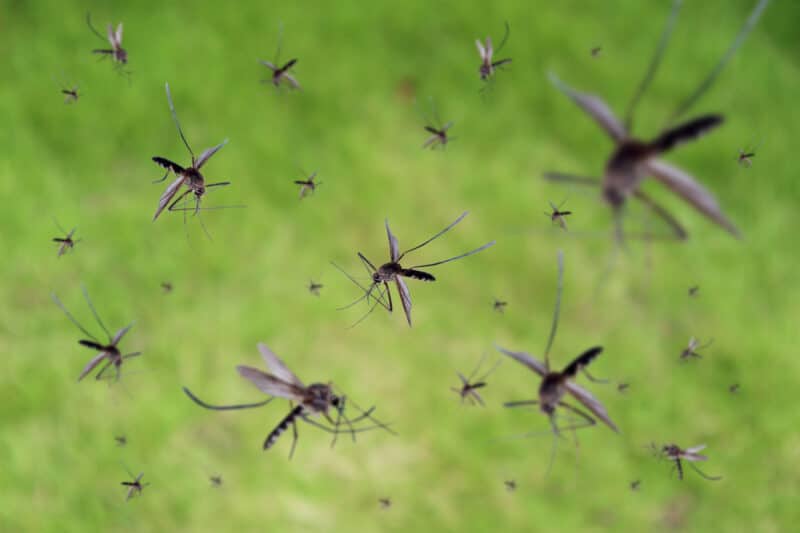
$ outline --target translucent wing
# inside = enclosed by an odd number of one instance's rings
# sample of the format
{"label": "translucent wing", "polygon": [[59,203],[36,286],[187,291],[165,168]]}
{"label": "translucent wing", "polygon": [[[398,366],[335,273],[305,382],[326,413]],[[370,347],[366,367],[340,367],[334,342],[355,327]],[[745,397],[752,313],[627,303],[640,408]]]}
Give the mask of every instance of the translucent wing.
{"label": "translucent wing", "polygon": [[487,61],[491,63],[491,61],[493,54],[493,47],[491,39],[491,37],[487,37],[486,39],[485,52],[485,56],[487,60]]}
{"label": "translucent wing", "polygon": [[575,383],[568,380],[565,385],[568,392],[614,431],[619,432],[618,428],[611,420],[604,406],[590,393]]}
{"label": "translucent wing", "polygon": [[240,365],[236,367],[240,375],[255,385],[258,389],[267,394],[291,400],[300,401],[303,399],[302,390],[292,384],[282,381],[274,376],[265,373],[260,370],[246,366]]}
{"label": "translucent wing", "polygon": [[160,198],[159,203],[157,210],[154,215],[153,220],[155,221],[161,213],[166,207],[175,195],[180,187],[183,183],[184,178],[180,175],[175,181],[171,183],[165,191]]}
{"label": "translucent wing", "polygon": [[107,26],[107,38],[110,44],[114,47],[116,46],[115,41],[115,35],[113,27],[113,25],[109,23]]}
{"label": "translucent wing", "polygon": [[116,45],[119,46],[121,45],[123,34],[123,24],[124,23],[120,22],[115,33],[115,37]]}
{"label": "translucent wing", "polygon": [[646,170],[689,203],[702,214],[709,218],[736,237],[740,236],[738,229],[725,217],[715,197],[685,172],[660,160],[652,159],[645,163]]}
{"label": "translucent wing", "polygon": [[608,133],[610,137],[618,143],[627,137],[627,133],[626,129],[603,100],[597,96],[578,92],[569,87],[554,74],[550,72],[549,77],[550,81],[563,93],[575,102],[582,110],[588,114]]}
{"label": "translucent wing", "polygon": [[392,233],[389,227],[388,223],[388,219],[386,219],[385,224],[387,236],[389,242],[390,254],[391,261],[398,261],[400,257],[399,247],[398,242],[396,238]]}
{"label": "translucent wing", "polygon": [[258,343],[258,349],[267,366],[274,376],[285,382],[293,384],[299,387],[304,387],[304,385],[300,379],[290,371],[280,358],[263,343]]}
{"label": "translucent wing", "polygon": [[272,63],[267,61],[261,60],[258,61],[263,65],[267,67],[273,71],[277,70],[277,67]]}
{"label": "translucent wing", "polygon": [[402,304],[409,326],[412,326],[411,313],[412,304],[411,301],[410,293],[403,279],[400,276],[396,277],[396,282],[398,290],[401,300]]}
{"label": "translucent wing", "polygon": [[482,60],[486,57],[486,50],[480,40],[481,39],[476,39],[476,45]]}
{"label": "translucent wing", "polygon": [[197,159],[195,163],[195,168],[199,169],[219,150],[227,144],[228,140],[226,138],[223,142],[216,146],[208,149],[203,152]]}
{"label": "translucent wing", "polygon": [[115,335],[112,340],[111,344],[114,345],[118,344],[125,334],[132,328],[133,324],[132,322],[131,324],[125,327],[120,329]]}
{"label": "translucent wing", "polygon": [[529,368],[543,378],[547,374],[547,370],[544,364],[529,354],[524,352],[515,352],[507,350],[499,346],[495,346],[498,351],[516,360]]}
{"label": "translucent wing", "polygon": [[106,356],[106,352],[102,351],[95,356],[84,368],[79,376],[78,381],[80,381],[96,367]]}
{"label": "translucent wing", "polygon": [[291,74],[285,72],[284,76],[285,78],[290,84],[294,89],[300,89],[301,87],[299,83]]}

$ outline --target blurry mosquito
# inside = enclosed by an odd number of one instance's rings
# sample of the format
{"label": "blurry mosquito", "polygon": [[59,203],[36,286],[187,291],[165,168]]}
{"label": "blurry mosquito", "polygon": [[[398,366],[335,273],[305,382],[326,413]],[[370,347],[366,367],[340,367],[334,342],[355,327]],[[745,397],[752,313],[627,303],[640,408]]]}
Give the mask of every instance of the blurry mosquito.
{"label": "blurry mosquito", "polygon": [[77,228],[73,228],[71,231],[67,232],[61,227],[57,220],[53,219],[58,229],[64,236],[53,238],[52,241],[59,243],[59,246],[57,256],[60,257],[69,251],[73,249],[75,244],[82,239],[73,239],[73,236]]}
{"label": "blurry mosquito", "polygon": [[674,462],[679,479],[683,480],[684,473],[682,465],[684,461],[702,477],[708,480],[715,481],[721,480],[722,476],[710,476],[704,473],[692,463],[694,462],[707,461],[708,457],[697,453],[706,448],[706,445],[700,445],[686,449],[685,450],[674,444],[663,445],[660,451],[660,455],[665,458]]}
{"label": "blurry mosquito", "polygon": [[512,480],[508,480],[504,481],[504,483],[506,490],[510,492],[514,492],[517,488],[517,484],[515,480],[511,479]]}
{"label": "blurry mosquito", "polygon": [[282,83],[288,84],[291,89],[301,89],[300,85],[290,72],[291,68],[298,62],[296,58],[291,59],[281,66],[280,59],[282,35],[283,30],[281,25],[279,32],[278,43],[273,62],[259,60],[260,63],[270,69],[271,73],[270,79],[266,80],[262,80],[262,83],[272,83],[275,87],[279,89]]}
{"label": "blurry mosquito", "polygon": [[[354,442],[356,433],[380,428],[394,433],[389,427],[372,417],[375,407],[362,412],[352,401],[348,402],[361,412],[357,418],[349,419],[344,413],[348,398],[335,394],[331,384],[314,383],[308,386],[304,385],[266,345],[259,343],[258,348],[272,374],[268,374],[258,369],[242,365],[237,366],[237,372],[263,392],[271,396],[265,401],[253,404],[222,406],[213,406],[200,400],[184,386],[183,391],[196,403],[204,408],[216,410],[232,410],[259,407],[269,402],[276,397],[288,399],[292,404],[297,403],[268,435],[263,444],[264,451],[271,448],[280,436],[291,425],[293,429],[293,440],[289,455],[290,460],[293,455],[298,438],[296,422],[298,418],[313,426],[334,435],[330,446],[334,446],[340,433],[350,433]],[[327,426],[310,418],[321,414],[333,427]],[[352,425],[367,418],[373,425],[358,428]],[[337,412],[335,422],[329,413],[332,408]],[[347,429],[339,429],[343,423],[347,425]]]}
{"label": "blurry mosquito", "polygon": [[173,284],[170,282],[161,282],[161,287],[165,295],[173,291]]}
{"label": "blurry mosquito", "polygon": [[323,287],[323,285],[319,283],[315,283],[312,279],[308,285],[308,289],[310,293],[316,296],[320,296],[320,291]]}
{"label": "blurry mosquito", "polygon": [[424,117],[426,124],[423,129],[432,135],[421,145],[423,149],[428,148],[435,149],[438,147],[444,149],[450,140],[454,140],[454,138],[449,137],[448,130],[455,124],[451,121],[443,124],[439,117],[435,104],[432,98],[430,100],[430,116]]}
{"label": "blurry mosquito", "polygon": [[391,507],[392,503],[391,499],[387,497],[383,497],[385,498],[379,498],[378,501],[382,509],[387,509]]}
{"label": "blurry mosquito", "polygon": [[699,293],[700,287],[696,285],[691,287],[688,290],[688,295],[691,297],[695,297]]}
{"label": "blurry mosquito", "polygon": [[87,12],[86,19],[87,24],[91,31],[102,41],[109,41],[111,49],[94,49],[92,52],[96,54],[101,54],[105,57],[111,57],[114,62],[119,66],[127,64],[128,55],[121,45],[123,33],[123,25],[120,21],[115,31],[112,24],[107,25],[107,38],[104,38],[94,27],[91,22],[90,13]]}
{"label": "blurry mosquito", "polygon": [[144,473],[142,472],[137,476],[135,478],[128,468],[124,467],[126,471],[130,477],[133,481],[124,481],[120,484],[129,488],[128,489],[126,497],[126,501],[130,500],[133,496],[141,496],[142,492],[144,488],[150,485],[150,483],[142,483],[141,480],[143,477]]}
{"label": "blurry mosquito", "polygon": [[512,61],[512,59],[507,58],[495,61],[493,57],[496,52],[498,55],[505,45],[510,34],[510,26],[506,21],[504,36],[499,47],[495,50],[493,47],[491,37],[487,37],[484,44],[477,38],[476,45],[478,49],[481,61],[479,72],[481,80],[488,81],[495,73],[495,69],[503,65]]}
{"label": "blurry mosquito", "polygon": [[592,48],[591,48],[590,52],[591,56],[595,58],[599,57],[602,51],[602,47],[601,46],[597,46]]}
{"label": "blurry mosquito", "polygon": [[710,340],[705,344],[701,346],[699,342],[695,337],[691,337],[688,344],[686,348],[682,350],[680,357],[681,360],[685,361],[691,358],[702,358],[702,356],[697,350],[702,350],[708,347],[713,343],[713,339]]}
{"label": "blurry mosquito", "polygon": [[72,315],[54,293],[51,294],[53,300],[79,330],[91,340],[83,339],[78,341],[80,345],[93,349],[98,352],[84,368],[78,378],[79,382],[100,364],[105,360],[105,364],[95,376],[97,380],[101,380],[109,367],[113,365],[116,372],[116,380],[119,380],[121,367],[124,360],[141,355],[142,352],[134,352],[122,355],[117,346],[124,336],[132,327],[133,323],[118,330],[113,337],[100,318],[84,286],[82,288],[85,299],[95,319],[105,333],[108,339],[107,343],[103,343],[85,329]]}
{"label": "blurry mosquito", "polygon": [[735,394],[739,392],[740,388],[740,384],[737,383],[735,384],[730,385],[729,390],[730,393]]}
{"label": "blurry mosquito", "polygon": [[635,480],[630,483],[630,489],[633,491],[638,491],[639,488],[641,483],[641,480]]}
{"label": "blurry mosquito", "polygon": [[462,405],[466,399],[473,404],[478,404],[485,406],[484,402],[477,389],[485,387],[487,384],[486,379],[491,375],[501,362],[500,360],[485,373],[481,377],[474,380],[473,379],[482,366],[487,356],[488,355],[484,354],[470,375],[465,378],[460,372],[456,372],[461,382],[460,388],[451,388],[451,390],[460,396]]}
{"label": "blurry mosquito", "polygon": [[65,81],[62,76],[60,84],[60,92],[64,97],[64,104],[70,104],[78,101],[80,95],[78,90],[80,86],[70,84]]}
{"label": "blurry mosquito", "polygon": [[747,148],[743,150],[739,150],[739,153],[736,159],[739,164],[749,169],[752,165],[752,160],[756,155],[756,151],[759,147],[760,143],[752,148]]}
{"label": "blurry mosquito", "polygon": [[[505,407],[512,407],[538,405],[540,410],[548,416],[554,438],[548,473],[553,461],[558,437],[566,430],[575,430],[596,425],[596,421],[593,417],[563,400],[565,395],[569,394],[612,430],[618,433],[618,428],[609,417],[603,405],[586,390],[572,381],[580,370],[591,382],[604,382],[588,374],[586,368],[604,349],[598,346],[590,348],[576,358],[561,371],[553,371],[550,366],[549,355],[557,330],[563,285],[563,252],[558,252],[558,276],[556,302],[550,333],[544,355],[544,364],[525,352],[513,352],[497,346],[499,351],[526,366],[542,378],[538,392],[538,399],[506,402]],[[558,411],[563,412],[567,411],[569,415],[566,420],[566,425],[559,426],[557,422]]]}
{"label": "blurry mosquito", "polygon": [[555,224],[557,223],[563,230],[567,231],[566,216],[572,215],[572,211],[560,211],[566,201],[566,200],[557,206],[550,201],[548,201],[551,208],[551,212],[545,212],[544,214],[549,217],[552,223]]}
{"label": "blurry mosquito", "polygon": [[493,305],[493,309],[497,312],[502,313],[500,314],[504,313],[506,307],[507,307],[508,303],[507,301],[503,301],[498,299],[495,299]]}
{"label": "blurry mosquito", "polygon": [[446,259],[430,263],[416,265],[409,268],[404,267],[399,263],[407,254],[423,247],[450,230],[462,220],[469,212],[464,212],[452,223],[432,237],[417,245],[400,253],[398,241],[392,233],[386,219],[385,224],[389,245],[390,261],[377,268],[359,251],[358,256],[371,278],[371,283],[369,287],[365,287],[336,264],[332,264],[338,269],[363,291],[363,295],[349,304],[338,309],[346,309],[364,300],[369,304],[369,297],[375,298],[375,302],[369,309],[352,327],[364,320],[375,308],[379,304],[389,312],[393,312],[393,307],[389,282],[395,282],[409,326],[411,326],[411,300],[410,293],[403,278],[410,278],[428,282],[437,280],[432,274],[417,269],[440,265],[475,254],[495,244],[494,240],[474,250]]}
{"label": "blurry mosquito", "polygon": [[649,176],[655,177],[699,212],[735,236],[739,235],[738,230],[724,215],[714,196],[686,172],[659,159],[678,145],[695,139],[722,125],[723,115],[708,114],[674,125],[708,89],[753,28],[770,0],[759,0],[732,44],[708,76],[677,108],[669,118],[666,128],[652,140],[642,141],[632,136],[633,114],[639,100],[651,82],[663,56],[677,18],[682,0],[674,0],[672,11],[653,58],[626,111],[624,121],[620,122],[602,99],[594,95],[575,91],[551,73],[550,78],[553,84],[589,115],[613,140],[615,148],[606,165],[603,180],[553,172],[544,173],[547,179],[601,187],[604,199],[614,210],[617,242],[622,242],[623,237],[621,216],[626,200],[632,195],[670,226],[673,238],[680,240],[686,239],[688,234],[675,218],[640,189],[641,182]]}
{"label": "blurry mosquito", "polygon": [[115,441],[116,441],[118,446],[123,447],[127,444],[127,439],[125,435],[114,436]]}
{"label": "blurry mosquito", "polygon": [[305,179],[301,180],[295,180],[293,183],[300,186],[299,198],[302,199],[308,195],[313,194],[316,190],[317,186],[321,185],[323,182],[315,182],[317,172],[315,171],[309,176]]}
{"label": "blurry mosquito", "polygon": [[213,475],[209,477],[209,481],[210,481],[212,486],[216,488],[222,486],[223,482],[222,476],[220,475]]}
{"label": "blurry mosquito", "polygon": [[[221,206],[206,208],[200,208],[201,199],[208,188],[228,185],[232,182],[226,181],[207,184],[200,170],[217,151],[227,144],[227,139],[218,145],[208,149],[196,157],[182,131],[171,96],[170,89],[167,82],[166,87],[166,94],[171,113],[180,137],[191,156],[191,165],[185,168],[171,160],[158,156],[151,157],[153,161],[167,170],[163,178],[153,183],[159,183],[165,181],[171,171],[177,178],[167,188],[161,196],[153,220],[154,222],[165,208],[171,211],[184,211],[184,224],[186,211],[193,211],[196,216],[200,210],[220,209],[238,207],[243,206]],[[195,194],[195,208],[176,208],[175,206],[189,194]],[[182,185],[186,185],[186,189],[176,198],[175,197]],[[205,226],[200,218],[201,225],[208,236]]]}
{"label": "blurry mosquito", "polygon": [[630,385],[629,383],[623,382],[622,383],[618,383],[617,388],[618,392],[623,393],[624,393],[629,389]]}

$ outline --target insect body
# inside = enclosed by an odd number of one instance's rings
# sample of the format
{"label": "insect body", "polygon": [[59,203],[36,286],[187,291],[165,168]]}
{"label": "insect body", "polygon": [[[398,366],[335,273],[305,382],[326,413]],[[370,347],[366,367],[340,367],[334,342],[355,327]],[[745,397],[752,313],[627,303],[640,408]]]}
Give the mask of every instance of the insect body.
{"label": "insect body", "polygon": [[708,480],[717,481],[723,478],[719,476],[709,476],[702,472],[693,464],[694,462],[707,461],[709,457],[697,453],[706,448],[706,445],[700,445],[686,449],[685,450],[674,444],[668,444],[661,447],[661,455],[666,458],[674,462],[675,469],[678,473],[679,480],[682,480],[684,475],[682,463],[684,461],[701,476]]}
{"label": "insect body", "polygon": [[481,63],[479,68],[480,80],[487,81],[494,76],[495,70],[503,65],[512,61],[510,58],[498,60],[494,60],[494,54],[498,53],[502,50],[508,39],[510,32],[510,28],[507,22],[505,25],[505,33],[500,45],[495,51],[493,47],[491,37],[487,37],[484,45],[480,40],[476,40],[476,45],[480,55]]}
{"label": "insect body", "polygon": [[[107,39],[111,47],[110,49],[94,49],[92,52],[96,54],[101,54],[105,57],[111,57],[113,61],[120,65],[127,65],[128,57],[127,51],[121,47],[123,32],[123,25],[120,21],[115,31],[112,24],[107,25]],[[91,22],[90,14],[87,12],[87,24],[92,32],[102,41],[106,40],[94,27]]]}

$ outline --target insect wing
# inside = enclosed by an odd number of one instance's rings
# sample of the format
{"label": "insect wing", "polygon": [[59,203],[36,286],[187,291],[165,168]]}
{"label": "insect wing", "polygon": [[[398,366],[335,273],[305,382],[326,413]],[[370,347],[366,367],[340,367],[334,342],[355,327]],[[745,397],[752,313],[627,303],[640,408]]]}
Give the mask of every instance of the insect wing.
{"label": "insect wing", "polygon": [[88,374],[106,357],[106,351],[101,351],[85,366],[78,379],[80,381]]}
{"label": "insect wing", "polygon": [[127,332],[132,328],[133,324],[133,323],[121,329],[115,334],[115,335],[112,340],[111,344],[115,346],[116,346]]}
{"label": "insect wing", "polygon": [[496,349],[502,353],[516,360],[526,366],[539,375],[543,377],[547,374],[547,370],[544,364],[529,354],[524,352],[516,352],[510,351],[496,345]]}
{"label": "insect wing", "polygon": [[619,431],[616,425],[610,419],[604,406],[586,390],[573,382],[568,381],[565,385],[569,393],[574,397],[588,409],[598,418],[608,425],[612,430],[618,433]]}
{"label": "insect wing", "polygon": [[412,325],[411,316],[411,310],[412,306],[410,294],[409,290],[404,281],[399,275],[396,279],[396,282],[399,294],[401,298],[402,305],[409,325],[410,327]]}
{"label": "insect wing", "polygon": [[258,343],[258,348],[267,366],[274,376],[281,380],[295,385],[299,387],[304,387],[302,381],[290,371],[283,361],[263,343]]}
{"label": "insect wing", "polygon": [[229,139],[225,139],[222,143],[212,148],[205,150],[197,159],[195,163],[195,168],[199,169],[218,151],[227,144],[228,140]]}
{"label": "insect wing", "polygon": [[153,220],[155,221],[163,210],[169,203],[175,195],[183,183],[184,179],[183,176],[179,176],[175,181],[171,183],[165,191],[160,198],[159,203],[157,210],[154,215]]}
{"label": "insect wing", "polygon": [[265,373],[260,370],[250,367],[240,365],[236,367],[240,375],[255,385],[258,389],[267,394],[291,400],[300,401],[303,399],[302,390],[295,385],[282,381],[274,376]]}
{"label": "insect wing", "polygon": [[563,93],[575,102],[582,110],[588,114],[617,142],[621,141],[627,137],[626,129],[603,100],[594,95],[577,92],[568,86],[552,73],[549,76],[551,82]]}
{"label": "insect wing", "polygon": [[385,224],[390,250],[390,257],[393,262],[398,260],[400,255],[398,242],[396,238],[392,233],[389,227],[388,220],[389,219],[385,219]]}

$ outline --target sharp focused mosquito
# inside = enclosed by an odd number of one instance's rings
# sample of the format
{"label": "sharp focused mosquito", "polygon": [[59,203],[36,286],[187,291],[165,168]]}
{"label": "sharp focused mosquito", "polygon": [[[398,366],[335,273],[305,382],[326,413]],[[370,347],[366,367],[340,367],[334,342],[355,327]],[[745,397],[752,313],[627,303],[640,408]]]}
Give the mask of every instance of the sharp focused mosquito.
{"label": "sharp focused mosquito", "polygon": [[128,59],[128,55],[125,49],[123,49],[121,44],[123,35],[123,25],[120,21],[115,31],[112,24],[108,24],[107,29],[107,37],[105,38],[95,29],[91,22],[90,13],[87,12],[86,21],[89,28],[101,41],[108,41],[111,47],[110,49],[94,49],[91,53],[101,54],[105,57],[111,57],[114,62],[119,66],[127,64]]}
{"label": "sharp focused mosquito", "polygon": [[497,68],[512,61],[512,59],[508,58],[498,60],[494,60],[494,53],[499,54],[507,42],[510,34],[510,26],[506,21],[504,36],[499,47],[495,50],[492,43],[491,37],[487,37],[484,44],[477,38],[476,45],[480,55],[481,63],[479,68],[480,80],[487,81],[493,77]]}
{"label": "sharp focused mosquito", "polygon": [[[389,243],[390,261],[377,268],[359,251],[358,256],[371,278],[371,283],[369,287],[365,287],[336,264],[332,264],[346,276],[363,291],[363,295],[349,304],[338,309],[346,309],[365,299],[369,306],[369,298],[373,297],[376,301],[369,309],[352,327],[364,320],[379,304],[389,312],[393,312],[393,307],[389,283],[395,282],[409,326],[411,326],[411,300],[410,293],[403,278],[409,278],[429,282],[437,280],[432,274],[418,269],[440,265],[475,254],[495,244],[494,240],[474,250],[446,259],[430,263],[417,265],[407,268],[403,267],[400,262],[407,254],[423,247],[450,230],[462,220],[469,212],[464,212],[452,223],[432,237],[417,245],[400,253],[398,241],[389,228],[388,220],[384,221]],[[373,291],[377,291],[377,296],[373,295]]]}
{"label": "sharp focused mosquito", "polygon": [[[187,211],[193,211],[196,216],[201,209],[206,210],[242,207],[243,206],[221,206],[206,208],[200,208],[201,199],[209,188],[230,185],[230,181],[219,182],[207,184],[200,170],[217,151],[227,144],[227,139],[218,145],[208,149],[196,157],[182,131],[171,96],[168,82],[165,86],[168,103],[175,124],[182,141],[191,156],[191,163],[189,167],[184,167],[168,159],[158,156],[151,157],[153,161],[166,170],[164,177],[154,183],[164,182],[171,172],[177,177],[167,188],[161,196],[153,220],[154,222],[165,208],[171,211],[182,211],[185,215]],[[191,208],[184,207],[176,208],[177,204],[191,193],[195,195],[195,206]],[[185,185],[187,189],[175,198],[180,188]],[[208,237],[208,231],[200,218],[201,225]]]}
{"label": "sharp focused mosquito", "polygon": [[[349,433],[355,443],[355,434],[375,429],[383,429],[394,434],[388,426],[372,417],[375,407],[362,411],[348,398],[335,393],[331,384],[315,383],[305,386],[265,344],[259,342],[258,349],[272,374],[268,374],[258,369],[242,365],[237,366],[237,372],[263,392],[272,397],[259,403],[222,406],[209,405],[198,398],[185,387],[183,389],[189,398],[202,407],[214,410],[236,410],[263,406],[276,397],[288,399],[293,406],[290,411],[267,436],[263,444],[263,450],[270,449],[291,424],[293,430],[293,440],[289,455],[290,460],[293,455],[298,438],[296,421],[298,419],[334,435],[330,446],[334,447],[340,433]],[[351,405],[361,413],[356,418],[350,419],[345,415],[346,405]],[[311,417],[321,416],[325,418],[332,428],[316,421]],[[369,420],[373,424],[365,427],[357,427],[353,425],[363,420]],[[330,416],[329,410],[336,410],[335,420]],[[341,428],[342,424],[347,425],[346,429]]]}
{"label": "sharp focused mosquito", "polygon": [[296,58],[291,59],[281,66],[280,60],[281,46],[283,27],[279,29],[278,43],[273,62],[259,60],[260,63],[270,69],[271,73],[270,79],[266,80],[262,80],[262,83],[271,83],[279,90],[282,83],[287,84],[292,89],[301,89],[300,85],[290,72],[292,68],[297,62]]}
{"label": "sharp focused mosquito", "polygon": [[[586,390],[573,381],[580,370],[591,382],[605,382],[591,376],[585,368],[604,350],[599,346],[590,348],[576,358],[560,371],[550,370],[549,354],[557,331],[563,286],[563,252],[558,252],[558,277],[556,301],[550,333],[544,355],[544,364],[525,352],[513,352],[497,346],[499,351],[526,366],[542,378],[538,392],[538,399],[506,402],[505,407],[512,407],[538,405],[541,412],[548,416],[554,438],[550,464],[552,464],[558,438],[562,431],[579,429],[596,425],[594,418],[580,409],[567,403],[563,399],[565,395],[569,394],[612,430],[618,433],[618,428],[612,421],[603,405]],[[568,418],[566,425],[560,427],[557,423],[558,411],[576,415]]]}
{"label": "sharp focused mosquito", "polygon": [[641,182],[649,176],[655,177],[699,212],[738,238],[739,232],[723,213],[715,197],[686,172],[658,158],[678,145],[695,139],[718,127],[724,121],[721,114],[708,114],[674,125],[708,89],[755,25],[770,0],[759,0],[746,22],[730,47],[705,80],[676,108],[664,130],[652,140],[642,141],[632,136],[633,113],[639,100],[651,82],[663,56],[677,18],[682,0],[674,0],[671,15],[646,73],[628,106],[624,122],[620,122],[604,101],[596,95],[577,92],[551,74],[551,80],[558,89],[572,100],[597,123],[614,140],[614,150],[606,165],[604,179],[600,180],[553,172],[544,173],[546,179],[602,187],[603,197],[614,210],[617,240],[621,243],[623,236],[621,218],[624,205],[630,196],[637,198],[654,214],[666,222],[672,230],[672,238],[683,240],[689,235],[675,218],[640,189]]}
{"label": "sharp focused mosquito", "polygon": [[90,339],[79,340],[79,344],[98,352],[84,368],[78,378],[79,382],[102,362],[107,361],[94,378],[101,380],[107,369],[113,365],[116,372],[116,380],[119,380],[122,363],[127,359],[141,355],[142,352],[134,352],[123,355],[117,346],[124,336],[132,327],[133,323],[118,330],[113,337],[100,318],[91,300],[85,287],[82,287],[85,299],[95,319],[105,333],[108,339],[107,343],[102,343],[78,322],[58,298],[55,293],[52,293],[52,299],[78,329]]}
{"label": "sharp focused mosquito", "polygon": [[308,291],[312,294],[316,296],[320,296],[320,291],[323,287],[323,285],[319,283],[315,283],[312,279],[308,286]]}
{"label": "sharp focused mosquito", "polygon": [[73,249],[75,244],[81,241],[81,239],[73,239],[73,236],[77,228],[73,228],[71,231],[67,232],[61,227],[57,220],[53,219],[58,229],[65,237],[57,237],[52,239],[53,242],[59,243],[57,257],[60,257],[69,251]]}
{"label": "sharp focused mosquito", "polygon": [[701,346],[699,342],[695,337],[691,337],[687,346],[687,347],[682,350],[680,357],[681,360],[685,361],[691,358],[702,358],[702,355],[697,351],[704,349],[708,347],[713,343],[713,339],[710,340],[705,344]]}
{"label": "sharp focused mosquito", "polygon": [[497,299],[495,299],[493,303],[493,309],[497,312],[503,314],[508,304],[508,302]]}
{"label": "sharp focused mosquito", "polygon": [[308,195],[315,193],[317,187],[324,182],[316,182],[315,179],[318,173],[315,171],[305,179],[301,180],[294,180],[294,184],[299,185],[300,187],[299,197],[301,200]]}
{"label": "sharp focused mosquito", "polygon": [[478,364],[470,374],[466,377],[458,371],[457,373],[462,385],[458,388],[451,388],[451,390],[460,396],[462,405],[466,399],[473,404],[478,404],[485,406],[484,402],[477,389],[484,388],[487,384],[486,379],[491,375],[501,362],[500,360],[485,373],[480,377],[473,380],[483,364],[487,356],[484,354],[479,361]]}
{"label": "sharp focused mosquito", "polygon": [[124,481],[120,484],[128,488],[126,496],[126,501],[130,500],[133,496],[141,496],[142,492],[144,488],[150,485],[150,483],[142,483],[141,480],[143,478],[144,472],[141,472],[138,476],[134,477],[133,475],[127,467],[124,467],[126,471],[132,480],[133,481]]}
{"label": "sharp focused mosquito", "polygon": [[[702,477],[708,480],[715,481],[721,480],[722,476],[710,476],[704,473],[692,463],[694,462],[707,461],[709,457],[697,453],[706,448],[706,445],[699,445],[684,450],[675,444],[666,444],[661,447],[660,454],[663,457],[674,462],[674,467],[678,474],[679,479],[683,480],[684,473],[682,463],[684,461]],[[656,445],[651,445],[654,450]]]}
{"label": "sharp focused mosquito", "polygon": [[563,230],[567,231],[566,217],[573,213],[570,211],[562,211],[561,209],[566,201],[566,200],[557,206],[550,201],[548,201],[551,208],[551,212],[544,212],[545,215],[551,219],[551,223],[559,225]]}

